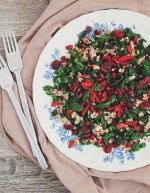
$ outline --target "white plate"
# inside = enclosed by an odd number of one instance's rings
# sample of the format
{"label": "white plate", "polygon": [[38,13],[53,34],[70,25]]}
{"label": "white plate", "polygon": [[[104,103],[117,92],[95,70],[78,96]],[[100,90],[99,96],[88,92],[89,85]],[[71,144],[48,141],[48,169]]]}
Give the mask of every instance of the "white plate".
{"label": "white plate", "polygon": [[66,45],[73,44],[77,41],[77,35],[86,28],[87,25],[94,27],[94,29],[100,28],[101,30],[105,30],[117,28],[121,29],[126,27],[130,27],[134,32],[139,33],[150,43],[150,37],[149,33],[150,29],[150,18],[142,14],[126,10],[121,10],[112,9],[108,10],[104,10],[90,13],[82,16],[70,22],[57,32],[55,36],[50,40],[44,49],[39,59],[35,72],[33,84],[33,98],[36,112],[41,126],[48,138],[56,147],[61,152],[69,158],[74,161],[87,167],[103,171],[110,171],[115,172],[132,170],[146,165],[150,163],[150,156],[146,156],[150,154],[150,143],[147,142],[146,147],[140,151],[135,153],[126,153],[124,149],[115,148],[109,155],[103,152],[102,148],[98,148],[93,145],[85,146],[77,145],[72,148],[68,148],[68,142],[76,136],[71,136],[71,133],[67,131],[63,128],[62,124],[59,120],[55,120],[50,114],[53,109],[50,105],[51,104],[51,100],[49,96],[47,96],[43,90],[43,86],[48,85],[53,85],[53,78],[54,72],[51,68],[51,63],[54,59],[58,59],[67,52],[65,48]]}

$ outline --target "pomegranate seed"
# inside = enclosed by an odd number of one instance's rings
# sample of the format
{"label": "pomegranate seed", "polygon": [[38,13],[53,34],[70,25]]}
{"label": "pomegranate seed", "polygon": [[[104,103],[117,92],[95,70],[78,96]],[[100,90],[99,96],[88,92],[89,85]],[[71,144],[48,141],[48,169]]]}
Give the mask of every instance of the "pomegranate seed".
{"label": "pomegranate seed", "polygon": [[100,110],[98,110],[98,114],[101,115],[103,114],[103,112],[100,108]]}
{"label": "pomegranate seed", "polygon": [[128,91],[129,90],[128,86],[126,86],[124,87],[125,91]]}
{"label": "pomegranate seed", "polygon": [[103,73],[100,73],[99,76],[103,79],[105,79],[105,77]]}
{"label": "pomegranate seed", "polygon": [[114,79],[117,77],[116,73],[114,72],[111,73],[111,78]]}
{"label": "pomegranate seed", "polygon": [[78,98],[81,98],[83,94],[84,93],[80,92],[78,94]]}
{"label": "pomegranate seed", "polygon": [[73,47],[73,45],[67,45],[66,48],[68,50],[72,49]]}
{"label": "pomegranate seed", "polygon": [[71,116],[72,110],[70,110],[68,109],[66,113],[68,116]]}
{"label": "pomegranate seed", "polygon": [[97,144],[100,145],[102,142],[102,138],[101,138],[97,140]]}
{"label": "pomegranate seed", "polygon": [[91,105],[90,108],[91,111],[93,112],[95,108],[94,105]]}
{"label": "pomegranate seed", "polygon": [[99,35],[98,36],[102,34],[102,31],[98,30],[95,30],[94,34],[95,32],[95,35]]}
{"label": "pomegranate seed", "polygon": [[61,58],[62,63],[66,63],[66,58],[67,57],[63,56]]}
{"label": "pomegranate seed", "polygon": [[86,126],[90,126],[91,125],[90,121],[86,121]]}
{"label": "pomegranate seed", "polygon": [[97,80],[95,81],[100,82],[102,80],[101,77],[99,77],[95,79]]}
{"label": "pomegranate seed", "polygon": [[86,29],[86,32],[89,33],[91,32],[92,28],[88,26]]}
{"label": "pomegranate seed", "polygon": [[77,130],[73,129],[72,132],[73,134],[77,134]]}
{"label": "pomegranate seed", "polygon": [[92,134],[84,134],[84,138],[89,139],[91,135]]}
{"label": "pomegranate seed", "polygon": [[80,44],[81,49],[82,48],[85,48],[86,45],[84,44]]}
{"label": "pomegranate seed", "polygon": [[91,140],[95,139],[95,137],[96,137],[93,133],[90,137]]}
{"label": "pomegranate seed", "polygon": [[150,99],[150,92],[149,90],[147,94],[149,99]]}

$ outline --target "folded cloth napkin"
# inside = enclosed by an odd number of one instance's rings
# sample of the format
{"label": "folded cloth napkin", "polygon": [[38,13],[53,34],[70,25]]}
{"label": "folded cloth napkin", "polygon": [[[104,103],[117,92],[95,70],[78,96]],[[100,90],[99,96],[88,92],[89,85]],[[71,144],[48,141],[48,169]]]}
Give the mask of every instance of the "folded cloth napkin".
{"label": "folded cloth napkin", "polygon": [[[34,72],[39,56],[47,43],[53,34],[71,20],[83,14],[93,11],[109,8],[117,8],[133,10],[150,16],[150,0],[93,0],[95,1],[87,0],[51,0],[49,5],[36,23],[19,42],[24,65],[22,72],[23,83],[26,90],[27,97],[33,120],[35,130],[42,150],[49,164],[48,172],[54,172],[63,184],[67,187],[70,192],[75,193],[150,193],[150,165],[132,171],[115,173],[98,171],[84,167],[72,161],[58,151],[45,136],[36,116],[32,99],[32,84]],[[0,90],[0,125],[9,144],[21,154],[34,162],[38,164],[34,157],[33,157],[31,149],[25,134],[13,108],[8,96],[4,90]],[[14,88],[17,97],[17,88],[15,83]]]}

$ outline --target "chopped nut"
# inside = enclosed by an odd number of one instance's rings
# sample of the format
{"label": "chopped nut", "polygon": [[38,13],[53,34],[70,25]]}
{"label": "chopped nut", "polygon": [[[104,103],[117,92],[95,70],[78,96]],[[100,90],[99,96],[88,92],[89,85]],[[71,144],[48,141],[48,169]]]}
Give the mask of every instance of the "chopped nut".
{"label": "chopped nut", "polygon": [[96,112],[93,112],[91,115],[91,118],[96,118],[100,115]]}
{"label": "chopped nut", "polygon": [[92,42],[87,38],[89,37],[85,37],[83,40],[84,43],[86,44],[90,44]]}
{"label": "chopped nut", "polygon": [[92,46],[89,50],[89,56],[92,60],[93,59],[98,55],[96,55],[96,51]]}
{"label": "chopped nut", "polygon": [[148,100],[148,95],[147,94],[143,94],[143,100]]}
{"label": "chopped nut", "polygon": [[137,62],[138,65],[140,65],[145,58],[145,56],[143,56],[139,58]]}
{"label": "chopped nut", "polygon": [[139,114],[139,117],[143,117],[144,115],[143,111],[142,113],[141,111]]}
{"label": "chopped nut", "polygon": [[96,65],[92,65],[92,66],[94,70],[98,69],[99,71],[100,67],[101,66]]}
{"label": "chopped nut", "polygon": [[66,56],[66,58],[70,59],[71,58],[71,54],[67,53]]}

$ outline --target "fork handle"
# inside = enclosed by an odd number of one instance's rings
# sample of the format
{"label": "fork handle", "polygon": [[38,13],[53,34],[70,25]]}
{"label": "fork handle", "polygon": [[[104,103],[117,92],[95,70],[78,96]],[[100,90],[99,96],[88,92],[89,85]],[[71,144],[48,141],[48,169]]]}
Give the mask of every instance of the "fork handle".
{"label": "fork handle", "polygon": [[17,84],[18,88],[21,101],[21,102],[25,116],[29,124],[30,128],[31,128],[36,142],[37,142],[37,140],[35,132],[32,121],[30,113],[29,108],[27,101],[26,94],[25,96],[25,91],[23,85],[20,73],[20,71],[15,71],[17,72],[14,72],[16,76]]}
{"label": "fork handle", "polygon": [[12,87],[10,87],[6,89],[7,92],[12,102],[18,116],[24,130],[31,146],[34,151],[34,152],[39,163],[41,167],[41,168],[45,169],[49,167],[48,166],[44,157],[37,143],[36,142],[32,132],[28,123],[21,109],[21,107],[20,107],[18,102],[12,89]]}

